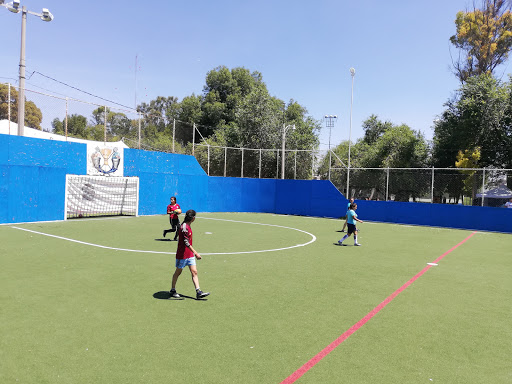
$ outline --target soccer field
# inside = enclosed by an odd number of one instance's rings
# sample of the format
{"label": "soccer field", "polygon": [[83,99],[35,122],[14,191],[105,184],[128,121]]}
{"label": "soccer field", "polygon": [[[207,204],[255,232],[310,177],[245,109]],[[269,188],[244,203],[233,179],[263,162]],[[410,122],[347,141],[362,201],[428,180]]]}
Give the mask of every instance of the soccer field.
{"label": "soccer field", "polygon": [[167,216],[109,218],[0,226],[0,383],[400,383],[512,383],[512,305],[512,235],[504,234],[375,223],[358,224],[361,247],[354,247],[352,237],[345,241],[346,247],[333,245],[341,236],[342,220],[249,213],[200,213],[193,225],[194,247],[204,258],[197,263],[201,288],[212,293],[205,300],[196,300],[188,269],[178,280],[177,291],[185,296],[183,300],[168,299],[177,243],[162,237],[162,230],[169,227]]}

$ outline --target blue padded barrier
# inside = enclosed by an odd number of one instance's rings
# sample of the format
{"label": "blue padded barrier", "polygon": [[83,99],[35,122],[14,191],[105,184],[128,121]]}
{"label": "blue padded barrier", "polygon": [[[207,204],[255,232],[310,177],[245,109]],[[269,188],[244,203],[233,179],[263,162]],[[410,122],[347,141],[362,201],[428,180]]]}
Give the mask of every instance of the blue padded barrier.
{"label": "blue padded barrier", "polygon": [[[0,165],[0,223],[5,223],[9,222],[8,215],[9,208],[10,204],[9,195],[9,168],[11,168],[6,165]],[[2,152],[0,150],[0,155]]]}
{"label": "blue padded barrier", "polygon": [[[139,199],[139,215],[163,214],[171,196],[175,195],[183,211],[194,209],[199,212],[261,212],[338,218],[346,214],[347,199],[327,180],[287,180],[208,177],[194,157],[190,156],[129,149],[124,149],[124,176],[138,176],[140,184]],[[54,141],[6,135],[0,135],[0,223],[11,223],[63,219],[64,212],[65,174],[86,174],[86,144]],[[364,220],[408,224],[495,231],[512,233],[512,209],[419,203],[371,201],[358,201],[358,215]]]}
{"label": "blue padded barrier", "polygon": [[2,180],[0,184],[0,200],[2,207],[0,218],[0,223],[10,223],[52,220],[60,220],[64,218],[65,179],[67,174],[84,174],[86,170],[86,144],[47,140],[6,135],[0,135],[0,163]]}
{"label": "blue padded barrier", "polygon": [[355,201],[358,205],[358,214],[362,220],[376,221],[403,224],[420,225],[465,229],[492,231],[512,233],[512,209],[444,204],[416,203],[411,202],[375,201],[362,201]]}
{"label": "blue padded barrier", "polygon": [[208,199],[207,210],[210,212],[242,212],[243,181],[246,179],[227,177],[208,177]]}
{"label": "blue padded barrier", "polygon": [[271,213],[275,213],[276,204],[275,201],[277,180],[273,179],[242,179],[243,181],[242,187],[241,212],[252,212]]}
{"label": "blue padded barrier", "polygon": [[283,180],[277,180],[276,187],[275,207],[276,213],[281,214],[301,215],[308,216],[311,212],[312,183],[310,181],[302,180]]}
{"label": "blue padded barrier", "polygon": [[193,156],[159,152],[131,149],[125,149],[124,152],[125,161],[124,166],[124,176],[136,176],[141,172],[145,172],[159,174],[176,174],[199,175],[206,176],[206,174],[197,161]]}

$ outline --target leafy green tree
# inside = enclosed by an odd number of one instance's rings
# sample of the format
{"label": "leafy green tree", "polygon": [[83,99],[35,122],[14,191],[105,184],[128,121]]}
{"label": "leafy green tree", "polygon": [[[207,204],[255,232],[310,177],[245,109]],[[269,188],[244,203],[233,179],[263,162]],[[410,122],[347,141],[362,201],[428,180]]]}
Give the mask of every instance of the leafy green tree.
{"label": "leafy green tree", "polygon": [[393,125],[390,121],[383,122],[379,120],[377,115],[372,114],[369,118],[364,121],[362,127],[365,133],[363,140],[366,143],[371,145],[376,142],[378,138],[382,136],[387,129],[391,128]]}
{"label": "leafy green tree", "polygon": [[[9,97],[9,87],[5,84],[0,84],[0,120],[9,118],[9,103],[10,105],[10,116],[11,122],[17,123],[18,119],[18,101],[19,95],[17,91],[14,87],[11,87],[10,92],[10,100]],[[31,101],[25,101],[25,126],[41,130],[41,124],[43,116],[41,110]]]}
{"label": "leafy green tree", "polygon": [[481,149],[480,165],[484,167],[509,168],[512,166],[512,127],[511,123],[512,101],[512,87],[510,83],[502,83],[489,74],[482,74],[468,79],[457,92],[455,96],[445,104],[446,109],[435,123],[434,146],[433,151],[434,163],[435,167],[453,167],[459,151],[473,150],[477,147]]}
{"label": "leafy green tree", "polygon": [[149,104],[143,102],[137,107],[137,111],[142,113],[144,117],[144,125],[155,125],[157,132],[162,132],[172,124],[173,119],[177,118],[179,111],[179,106],[178,99],[173,96],[166,97],[158,96],[155,100],[151,100]]}
{"label": "leafy green tree", "polygon": [[450,38],[451,43],[460,50],[459,59],[453,63],[456,76],[463,82],[467,81],[470,77],[487,73],[491,74],[497,66],[505,62],[512,47],[512,15],[510,11],[510,3],[505,0],[482,0],[481,10],[474,7],[473,11],[458,12],[455,21],[457,33]]}
{"label": "leafy green tree", "polygon": [[104,132],[105,126],[105,117],[106,119],[106,124],[107,134],[112,137],[119,139],[123,137],[135,137],[138,130],[138,123],[130,119],[123,113],[113,112],[109,107],[100,106],[92,112],[92,118],[93,126],[99,126]]}
{"label": "leafy green tree", "polygon": [[[68,117],[67,126],[67,133],[69,136],[87,139],[87,131],[88,127],[87,123],[87,119],[85,116],[74,114]],[[52,126],[54,134],[66,135],[66,123],[64,118],[61,122],[57,117],[52,122]]]}

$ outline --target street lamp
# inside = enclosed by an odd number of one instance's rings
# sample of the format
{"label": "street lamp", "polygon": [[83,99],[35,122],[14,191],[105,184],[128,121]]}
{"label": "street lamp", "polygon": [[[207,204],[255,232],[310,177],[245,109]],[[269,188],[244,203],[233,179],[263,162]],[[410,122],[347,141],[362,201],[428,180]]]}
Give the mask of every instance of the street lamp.
{"label": "street lamp", "polygon": [[337,118],[337,115],[325,115],[324,117],[327,129],[328,127],[329,129],[329,163],[328,174],[328,178],[330,181],[331,161],[332,160],[331,153],[331,130],[334,126],[335,122]]}
{"label": "street lamp", "polygon": [[18,13],[21,11],[22,15],[21,36],[20,65],[19,63],[19,83],[18,106],[18,136],[24,136],[25,100],[24,92],[25,88],[25,59],[26,21],[28,13],[39,17],[44,21],[49,22],[53,20],[53,16],[48,9],[44,8],[42,9],[42,13],[36,13],[27,10],[25,6],[20,9],[20,3],[16,0],[6,4],[3,4],[3,0],[0,0],[0,6],[2,6],[14,13]]}
{"label": "street lamp", "polygon": [[284,179],[285,177],[285,147],[286,133],[287,129],[292,128],[294,131],[295,127],[295,124],[286,126],[283,123],[282,143],[282,155],[281,174],[281,179]]}
{"label": "street lamp", "polygon": [[347,199],[350,199],[350,190],[349,188],[350,184],[350,180],[351,152],[351,139],[352,121],[352,117],[353,95],[353,89],[355,73],[356,72],[354,68],[350,68],[350,71],[352,79],[351,97],[350,118],[349,137],[348,158],[347,179],[347,196],[346,194]]}

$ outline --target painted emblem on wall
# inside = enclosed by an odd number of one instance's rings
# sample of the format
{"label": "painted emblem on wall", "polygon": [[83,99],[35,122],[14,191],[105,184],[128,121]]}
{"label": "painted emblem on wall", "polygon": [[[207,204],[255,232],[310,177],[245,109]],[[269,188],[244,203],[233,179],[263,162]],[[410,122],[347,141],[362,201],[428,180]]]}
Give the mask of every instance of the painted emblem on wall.
{"label": "painted emblem on wall", "polygon": [[119,167],[121,160],[121,156],[119,152],[117,147],[111,148],[106,147],[102,148],[96,147],[94,152],[91,156],[91,160],[94,168],[99,172],[103,174],[111,174],[117,171]]}

